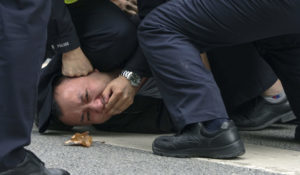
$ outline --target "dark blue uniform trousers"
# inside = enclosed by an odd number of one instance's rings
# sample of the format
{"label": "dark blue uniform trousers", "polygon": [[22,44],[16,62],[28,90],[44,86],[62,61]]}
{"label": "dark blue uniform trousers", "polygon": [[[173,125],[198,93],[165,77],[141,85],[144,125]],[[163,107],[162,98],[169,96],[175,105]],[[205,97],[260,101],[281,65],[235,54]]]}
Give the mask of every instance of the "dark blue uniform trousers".
{"label": "dark blue uniform trousers", "polygon": [[277,75],[274,72],[270,66],[265,60],[260,52],[261,49],[260,49],[255,42],[232,46],[213,49],[207,53],[211,69],[215,80],[221,92],[222,98],[226,107],[229,116],[239,108],[239,106],[261,95],[265,91],[271,87],[278,79]]}
{"label": "dark blue uniform trousers", "polygon": [[44,0],[1,0],[0,3],[0,172],[4,171],[15,166],[23,160],[25,155],[24,146],[30,144],[30,137],[36,106],[37,83],[41,62],[44,54],[46,39],[46,31],[48,20],[50,13],[50,1]]}
{"label": "dark blue uniform trousers", "polygon": [[247,43],[256,41],[260,46],[261,52],[267,60],[283,83],[287,96],[296,115],[300,116],[300,47],[299,35],[288,35],[286,34],[300,33],[300,0],[276,0],[270,1],[252,0],[171,0],[152,11],[143,21],[139,28],[139,36],[140,44],[149,63],[167,107],[177,128],[181,129],[188,124],[210,120],[218,118],[226,118],[227,114],[218,88],[211,73],[206,69],[201,61],[200,52],[209,50],[215,48]]}

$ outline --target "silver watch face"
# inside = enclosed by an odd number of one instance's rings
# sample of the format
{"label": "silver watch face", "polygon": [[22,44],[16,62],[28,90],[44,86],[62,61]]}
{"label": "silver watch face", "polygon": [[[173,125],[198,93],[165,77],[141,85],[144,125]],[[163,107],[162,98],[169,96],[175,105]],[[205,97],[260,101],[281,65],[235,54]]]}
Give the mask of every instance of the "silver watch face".
{"label": "silver watch face", "polygon": [[133,86],[139,86],[140,82],[141,84],[141,80],[140,76],[135,73],[132,73],[129,78],[130,81]]}
{"label": "silver watch face", "polygon": [[125,70],[125,71],[122,72],[121,75],[127,78],[130,82],[132,86],[136,86],[135,87],[140,85],[141,81],[141,77],[137,74],[133,72]]}

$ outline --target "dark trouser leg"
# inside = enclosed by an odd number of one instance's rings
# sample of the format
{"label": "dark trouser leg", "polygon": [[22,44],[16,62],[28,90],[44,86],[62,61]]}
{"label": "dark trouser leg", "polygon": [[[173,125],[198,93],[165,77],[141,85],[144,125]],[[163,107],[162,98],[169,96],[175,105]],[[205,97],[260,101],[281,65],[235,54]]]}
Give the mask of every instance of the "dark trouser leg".
{"label": "dark trouser leg", "polygon": [[[222,48],[213,49],[209,54],[210,61],[214,76],[222,94],[223,99],[230,117],[240,129],[238,130],[258,130],[263,129],[280,120],[283,121],[288,121],[294,119],[295,117],[292,113],[289,102],[285,100],[277,104],[271,104],[265,101],[261,96],[262,93],[273,85],[278,78],[267,62],[262,58],[263,54],[259,53],[262,48],[256,44],[252,43],[250,44],[246,44]],[[293,42],[287,42],[287,48]]]}
{"label": "dark trouser leg", "polygon": [[141,46],[149,62],[166,105],[178,128],[188,124],[226,116],[226,112],[223,105],[220,94],[211,74],[205,70],[200,60],[199,50],[206,51],[211,48],[222,47],[244,43],[248,43],[260,39],[291,33],[299,32],[300,28],[300,2],[296,0],[292,1],[263,1],[257,0],[250,3],[246,0],[217,1],[203,0],[172,0],[162,5],[150,13],[144,20],[140,26],[139,31],[139,37]]}
{"label": "dark trouser leg", "polygon": [[269,64],[270,64],[281,81],[291,106],[295,114],[299,119],[300,115],[300,90],[299,92],[300,86],[300,34],[294,34],[292,35],[288,35],[266,39],[256,42],[258,47],[261,48],[260,51],[263,56]]}
{"label": "dark trouser leg", "polygon": [[[181,130],[185,125],[213,119],[220,117],[221,118],[226,118],[227,116],[224,105],[221,98],[220,93],[211,73],[204,66],[201,61],[200,54],[198,50],[191,43],[187,42],[187,38],[183,35],[166,32],[161,32],[159,38],[156,42],[154,47],[148,45],[149,51],[154,53],[154,50],[160,50],[161,47],[165,51],[158,53],[164,58],[170,58],[168,59],[149,59],[149,64],[166,105],[178,130]],[[174,38],[186,38],[186,40],[182,40],[169,46],[167,42],[171,42],[177,40]],[[181,59],[182,50],[186,51],[184,60]],[[146,51],[145,55],[148,56],[149,52]]]}
{"label": "dark trouser leg", "polygon": [[229,113],[234,110],[240,105],[256,97],[260,96],[263,92],[269,88],[275,83],[278,78],[270,66],[261,56],[258,52],[256,47],[253,43],[239,45],[221,48],[213,49],[207,53],[213,74],[218,86],[220,89],[226,108]]}
{"label": "dark trouser leg", "polygon": [[0,2],[0,126],[0,172],[16,166],[19,162],[23,160],[25,155],[24,146],[30,144],[30,136],[33,122],[36,103],[36,86],[41,63],[44,53],[46,41],[46,30],[48,18],[50,10],[50,1],[38,0],[23,0],[21,1],[11,0]]}

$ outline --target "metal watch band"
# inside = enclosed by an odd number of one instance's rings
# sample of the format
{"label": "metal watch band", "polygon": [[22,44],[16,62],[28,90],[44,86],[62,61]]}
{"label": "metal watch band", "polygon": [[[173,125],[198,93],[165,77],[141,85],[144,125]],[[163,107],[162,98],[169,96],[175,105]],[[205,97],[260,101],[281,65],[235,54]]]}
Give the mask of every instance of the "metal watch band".
{"label": "metal watch band", "polygon": [[121,76],[123,76],[129,80],[132,86],[136,87],[140,85],[141,81],[141,77],[137,74],[131,71],[125,70],[124,69],[121,73]]}

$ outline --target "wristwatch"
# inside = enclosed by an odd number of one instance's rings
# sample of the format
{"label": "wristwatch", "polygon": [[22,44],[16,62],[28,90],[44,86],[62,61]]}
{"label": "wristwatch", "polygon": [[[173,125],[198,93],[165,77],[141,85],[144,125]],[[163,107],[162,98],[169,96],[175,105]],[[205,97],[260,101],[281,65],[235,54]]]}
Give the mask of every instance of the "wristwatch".
{"label": "wristwatch", "polygon": [[134,72],[126,70],[123,70],[120,75],[123,76],[130,81],[131,85],[135,87],[139,86],[141,82],[141,77],[137,74]]}

